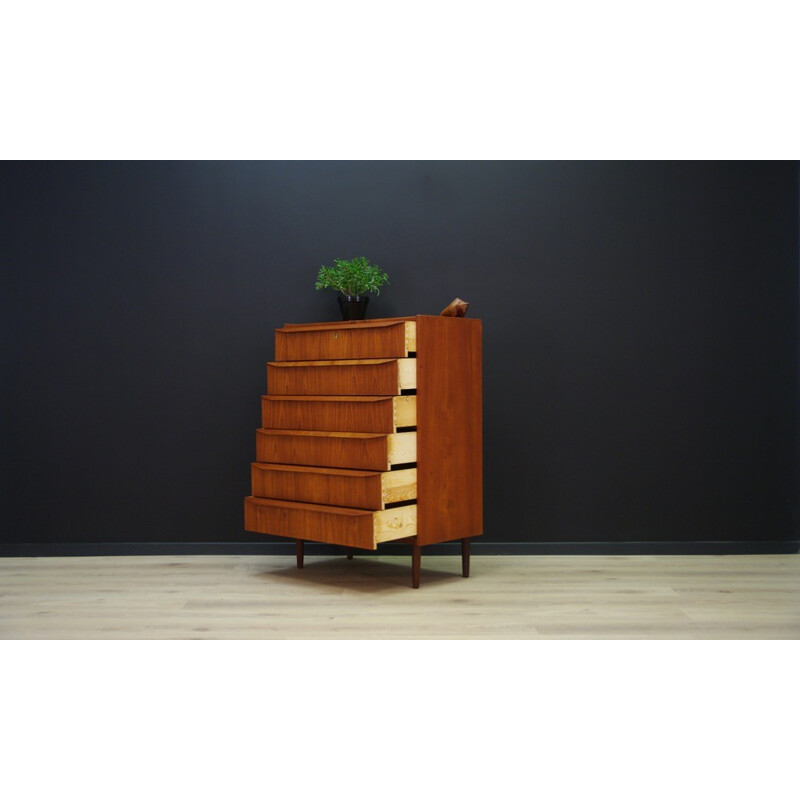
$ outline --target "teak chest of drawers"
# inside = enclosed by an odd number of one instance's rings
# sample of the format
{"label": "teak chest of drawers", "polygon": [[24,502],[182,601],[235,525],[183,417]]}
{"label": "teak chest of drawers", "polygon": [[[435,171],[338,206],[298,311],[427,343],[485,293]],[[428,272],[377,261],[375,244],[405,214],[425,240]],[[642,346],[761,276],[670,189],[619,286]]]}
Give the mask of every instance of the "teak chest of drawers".
{"label": "teak chest of drawers", "polygon": [[303,566],[304,541],[342,545],[351,559],[353,549],[373,550],[384,541],[404,541],[412,545],[412,586],[419,587],[421,546],[460,539],[462,550],[462,575],[469,575],[469,540],[483,533],[482,494],[482,327],[480,319],[420,315],[416,316],[340,323],[288,324],[275,332],[275,360],[267,365],[267,394],[261,398],[262,427],[256,431],[256,460],[251,466],[251,495],[244,500],[245,530],[296,539],[298,568]]}

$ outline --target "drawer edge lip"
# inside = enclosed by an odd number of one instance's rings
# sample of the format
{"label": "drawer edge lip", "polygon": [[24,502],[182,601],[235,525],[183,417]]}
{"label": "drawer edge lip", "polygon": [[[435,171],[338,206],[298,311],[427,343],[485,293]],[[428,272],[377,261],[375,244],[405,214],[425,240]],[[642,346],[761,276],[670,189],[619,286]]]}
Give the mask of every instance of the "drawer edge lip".
{"label": "drawer edge lip", "polygon": [[286,508],[290,510],[310,511],[322,514],[337,514],[341,516],[354,517],[363,517],[372,515],[379,512],[373,510],[344,506],[334,506],[268,498],[250,495],[245,497],[245,502],[249,502],[254,504],[274,508]]}
{"label": "drawer edge lip", "polygon": [[290,429],[268,428],[259,427],[256,432],[271,435],[291,435],[324,438],[361,439],[374,439],[383,438],[398,434],[386,433],[371,433],[351,432],[333,431],[301,430]]}
{"label": "drawer edge lip", "polygon": [[389,357],[345,359],[319,359],[305,360],[267,361],[268,367],[285,368],[318,368],[352,366],[375,366],[395,362],[403,358],[402,356]]}
{"label": "drawer edge lip", "polygon": [[355,330],[392,327],[416,320],[416,316],[389,318],[382,318],[370,320],[348,321],[339,321],[316,323],[284,323],[283,327],[274,329],[276,333],[292,333],[309,332],[317,330],[325,331],[336,330]]}
{"label": "drawer edge lip", "polygon": [[310,402],[384,402],[388,400],[392,400],[400,395],[291,395],[265,394],[261,395],[262,399],[267,401]]}
{"label": "drawer edge lip", "polygon": [[252,461],[250,467],[266,471],[310,473],[320,475],[328,475],[352,478],[355,479],[370,479],[375,477],[382,476],[385,472],[374,470],[368,470],[352,469],[340,467],[324,467],[309,465],[286,464],[274,462],[264,462]]}

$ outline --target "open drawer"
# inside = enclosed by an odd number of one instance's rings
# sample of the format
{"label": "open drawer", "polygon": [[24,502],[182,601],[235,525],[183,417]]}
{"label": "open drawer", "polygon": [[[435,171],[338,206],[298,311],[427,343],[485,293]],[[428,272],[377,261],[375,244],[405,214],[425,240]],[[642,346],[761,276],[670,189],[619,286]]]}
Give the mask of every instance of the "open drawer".
{"label": "open drawer", "polygon": [[416,321],[397,319],[343,323],[328,323],[305,325],[289,325],[276,330],[275,343],[276,361],[286,361],[406,357],[417,350],[416,339]]}
{"label": "open drawer", "polygon": [[365,359],[330,361],[281,361],[267,363],[267,387],[270,395],[380,395],[385,396],[400,395],[403,390],[416,389],[416,358],[401,358],[397,359]]}
{"label": "open drawer", "polygon": [[256,431],[256,460],[260,462],[381,471],[390,470],[393,465],[406,464],[417,462],[417,435],[415,431],[386,434],[268,429],[261,428]]}
{"label": "open drawer", "polygon": [[251,488],[253,496],[271,499],[378,510],[385,509],[385,505],[417,499],[417,468],[401,469],[383,472],[261,463],[251,463]]}
{"label": "open drawer", "polygon": [[244,501],[245,529],[252,532],[283,536],[295,539],[328,543],[374,550],[380,542],[415,536],[417,529],[417,508],[415,504],[377,511],[284,501],[247,496]]}
{"label": "open drawer", "polygon": [[416,408],[417,397],[413,395],[387,397],[373,396],[327,396],[263,395],[262,400],[262,428],[379,433],[394,433],[398,428],[415,427],[417,423]]}

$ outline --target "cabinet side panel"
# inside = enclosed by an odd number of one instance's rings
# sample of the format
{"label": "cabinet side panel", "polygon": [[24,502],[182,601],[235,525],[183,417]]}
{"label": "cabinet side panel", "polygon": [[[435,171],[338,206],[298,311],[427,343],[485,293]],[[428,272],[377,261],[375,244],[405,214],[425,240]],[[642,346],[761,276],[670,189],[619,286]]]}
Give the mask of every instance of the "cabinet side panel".
{"label": "cabinet side panel", "polygon": [[417,320],[417,400],[418,538],[421,545],[483,534],[482,426],[482,322],[474,319],[419,316]]}

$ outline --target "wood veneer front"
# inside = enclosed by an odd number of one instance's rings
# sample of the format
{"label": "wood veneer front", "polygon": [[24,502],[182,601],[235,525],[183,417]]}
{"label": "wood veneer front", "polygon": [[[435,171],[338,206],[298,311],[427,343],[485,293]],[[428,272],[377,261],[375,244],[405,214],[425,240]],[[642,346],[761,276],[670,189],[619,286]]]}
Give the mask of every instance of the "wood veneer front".
{"label": "wood veneer front", "polygon": [[403,389],[412,389],[416,387],[415,376],[415,359],[359,359],[361,360],[277,362],[270,362],[267,367],[267,384],[270,395],[325,395],[329,396],[354,395],[375,395],[386,396],[399,395]]}
{"label": "wood veneer front", "polygon": [[257,430],[256,450],[258,462],[345,468],[380,471],[389,470],[393,464],[410,463],[416,461],[416,432],[406,432],[394,434],[379,434],[321,431],[262,429]]}
{"label": "wood veneer front", "polygon": [[416,427],[416,397],[412,395],[391,397],[365,396],[359,397],[272,395],[264,395],[262,399],[262,427],[277,429],[362,432],[369,433],[394,433],[398,427]]}
{"label": "wood veneer front", "polygon": [[370,549],[375,547],[372,512],[366,510],[281,501],[248,496],[245,500],[245,526],[247,530],[298,539],[332,543]]}
{"label": "wood veneer front", "polygon": [[287,361],[405,357],[411,352],[416,350],[416,322],[400,319],[378,321],[365,321],[357,325],[350,323],[332,323],[288,326],[276,331],[275,352],[276,361]]}
{"label": "wood veneer front", "polygon": [[257,497],[247,497],[244,502],[245,526],[247,530],[303,540],[317,541],[374,550],[379,542],[403,538],[416,533],[417,511],[416,505],[412,505],[377,511],[283,501]]}
{"label": "wood veneer front", "polygon": [[416,469],[412,468],[385,472],[261,463],[251,463],[251,486],[253,496],[307,503],[377,510],[383,509],[386,504],[408,501],[416,498]]}

